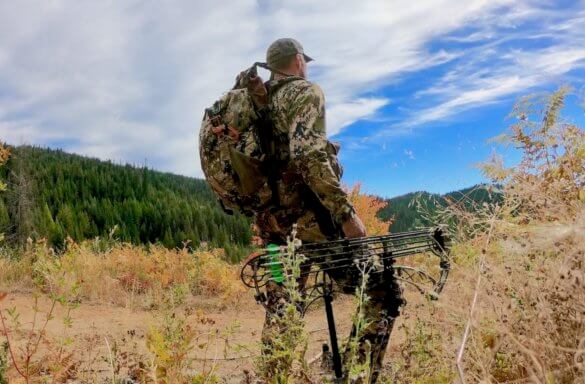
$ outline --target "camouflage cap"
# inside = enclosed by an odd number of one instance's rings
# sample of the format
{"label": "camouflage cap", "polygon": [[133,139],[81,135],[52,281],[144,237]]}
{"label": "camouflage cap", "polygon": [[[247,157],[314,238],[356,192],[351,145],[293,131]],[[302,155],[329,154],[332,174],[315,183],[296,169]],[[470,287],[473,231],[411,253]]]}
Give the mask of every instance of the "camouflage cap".
{"label": "camouflage cap", "polygon": [[282,38],[275,41],[268,47],[266,57],[266,63],[270,66],[278,67],[285,59],[297,54],[302,54],[306,62],[312,61],[313,59],[304,53],[304,50],[301,44],[296,40],[292,38]]}

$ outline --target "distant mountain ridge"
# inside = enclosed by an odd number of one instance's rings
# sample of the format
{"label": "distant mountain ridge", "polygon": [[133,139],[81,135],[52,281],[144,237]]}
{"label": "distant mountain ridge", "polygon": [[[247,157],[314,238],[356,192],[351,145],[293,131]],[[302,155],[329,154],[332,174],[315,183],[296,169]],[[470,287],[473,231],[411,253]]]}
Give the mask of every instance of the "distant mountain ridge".
{"label": "distant mountain ridge", "polygon": [[421,213],[417,211],[416,203],[424,206],[431,212],[439,206],[446,206],[448,198],[451,201],[461,201],[465,204],[489,202],[493,202],[499,198],[498,194],[491,191],[489,185],[482,184],[443,194],[435,194],[424,191],[414,192],[384,200],[390,204],[379,211],[378,216],[385,220],[393,220],[391,227],[391,232],[399,232],[411,230],[418,227],[438,224],[427,222]]}

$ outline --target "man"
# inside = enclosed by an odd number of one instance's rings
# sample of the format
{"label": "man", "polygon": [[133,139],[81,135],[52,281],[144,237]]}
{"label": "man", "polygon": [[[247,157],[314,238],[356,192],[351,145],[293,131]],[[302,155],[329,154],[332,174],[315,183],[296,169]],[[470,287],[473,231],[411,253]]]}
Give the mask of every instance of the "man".
{"label": "man", "polygon": [[[274,161],[282,178],[274,179],[277,203],[269,209],[256,214],[255,222],[264,241],[283,244],[296,222],[297,228],[297,237],[304,242],[318,242],[346,237],[350,238],[366,236],[365,228],[340,184],[342,169],[337,159],[338,146],[331,144],[326,137],[325,114],[325,100],[321,88],[307,80],[307,65],[312,59],[306,55],[300,43],[292,38],[283,38],[272,43],[267,50],[267,65],[272,71],[271,79],[268,83],[269,107],[268,113],[274,129],[270,139]],[[379,372],[394,319],[398,316],[401,300],[398,286],[394,281],[382,282],[379,274],[374,274],[368,287],[370,299],[366,313],[372,323],[360,340],[361,360],[366,361],[366,340],[371,344],[370,358],[374,381]],[[263,340],[269,344],[270,332],[279,332],[273,329],[274,316],[278,316],[278,307],[280,288],[274,283],[267,287],[271,310],[267,312]],[[342,286],[349,286],[350,293],[359,281],[354,277],[350,277],[342,271],[337,270],[330,275]]]}

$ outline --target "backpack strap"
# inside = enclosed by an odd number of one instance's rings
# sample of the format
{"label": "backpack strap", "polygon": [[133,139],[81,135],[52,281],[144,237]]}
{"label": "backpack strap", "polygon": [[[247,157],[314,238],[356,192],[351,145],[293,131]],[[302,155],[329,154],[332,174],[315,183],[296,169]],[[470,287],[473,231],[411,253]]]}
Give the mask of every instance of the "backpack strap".
{"label": "backpack strap", "polygon": [[257,66],[278,74],[285,76],[295,76],[283,72],[274,68],[274,67],[269,66],[267,63],[257,62],[253,65],[256,66]]}
{"label": "backpack strap", "polygon": [[[277,208],[280,204],[280,199],[278,191],[278,181],[282,176],[282,163],[276,159],[274,128],[273,123],[270,118],[267,108],[269,95],[282,85],[297,80],[302,80],[300,77],[286,73],[270,66],[266,63],[260,62],[255,62],[251,67],[244,71],[237,77],[233,89],[243,88],[247,88],[253,98],[258,116],[257,125],[261,148],[266,157],[261,166],[263,174],[267,175],[267,181],[272,193],[272,197],[271,206]],[[286,77],[280,81],[278,87],[270,87],[268,82],[261,84],[253,84],[258,78],[257,67],[263,68]],[[258,103],[254,99],[254,87],[265,88],[265,93],[260,97],[267,97]]]}
{"label": "backpack strap", "polygon": [[[261,122],[259,125],[260,139],[263,150],[267,157],[267,161],[264,163],[265,167],[265,173],[268,178],[268,184],[272,192],[272,207],[276,208],[280,208],[280,198],[278,188],[278,181],[281,179],[290,181],[301,176],[288,169],[288,164],[277,159],[276,150],[277,141],[274,124],[270,118],[267,110],[262,116]],[[283,86],[292,82],[304,80],[303,78],[276,70],[263,63],[255,63],[261,67],[275,72],[281,74],[286,77],[278,80],[270,80],[265,83],[269,99]]]}

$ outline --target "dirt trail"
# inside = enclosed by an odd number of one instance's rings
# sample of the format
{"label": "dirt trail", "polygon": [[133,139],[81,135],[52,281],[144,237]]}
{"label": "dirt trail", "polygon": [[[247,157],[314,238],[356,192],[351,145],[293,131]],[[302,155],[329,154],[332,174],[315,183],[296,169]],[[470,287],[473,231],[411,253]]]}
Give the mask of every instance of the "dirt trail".
{"label": "dirt trail", "polygon": [[[161,314],[156,311],[123,308],[100,304],[81,303],[72,313],[73,325],[71,329],[66,330],[61,320],[64,314],[63,308],[56,308],[55,317],[47,326],[47,334],[56,337],[71,337],[83,358],[86,371],[95,379],[111,376],[111,366],[107,364],[109,355],[118,349],[122,355],[131,351],[147,356],[145,336],[151,326],[155,326],[161,318]],[[208,333],[217,337],[201,337],[203,348],[196,348],[194,355],[196,359],[196,368],[200,371],[212,370],[227,383],[237,383],[241,381],[244,369],[252,370],[252,358],[258,354],[258,346],[265,312],[251,297],[247,297],[236,307],[221,309],[201,309],[209,307],[209,299],[196,300],[185,307],[189,324],[203,334]],[[309,311],[306,317],[306,328],[310,335],[310,342],[307,358],[310,359],[320,353],[322,344],[328,340],[327,326],[323,307],[319,306]],[[29,329],[33,318],[33,296],[25,294],[10,294],[3,303],[4,308],[15,307],[20,314],[20,319],[25,329]],[[349,332],[351,314],[354,308],[350,297],[340,297],[334,302],[338,331],[341,338],[345,337]],[[40,300],[41,311],[46,311],[49,304],[46,300]]]}

